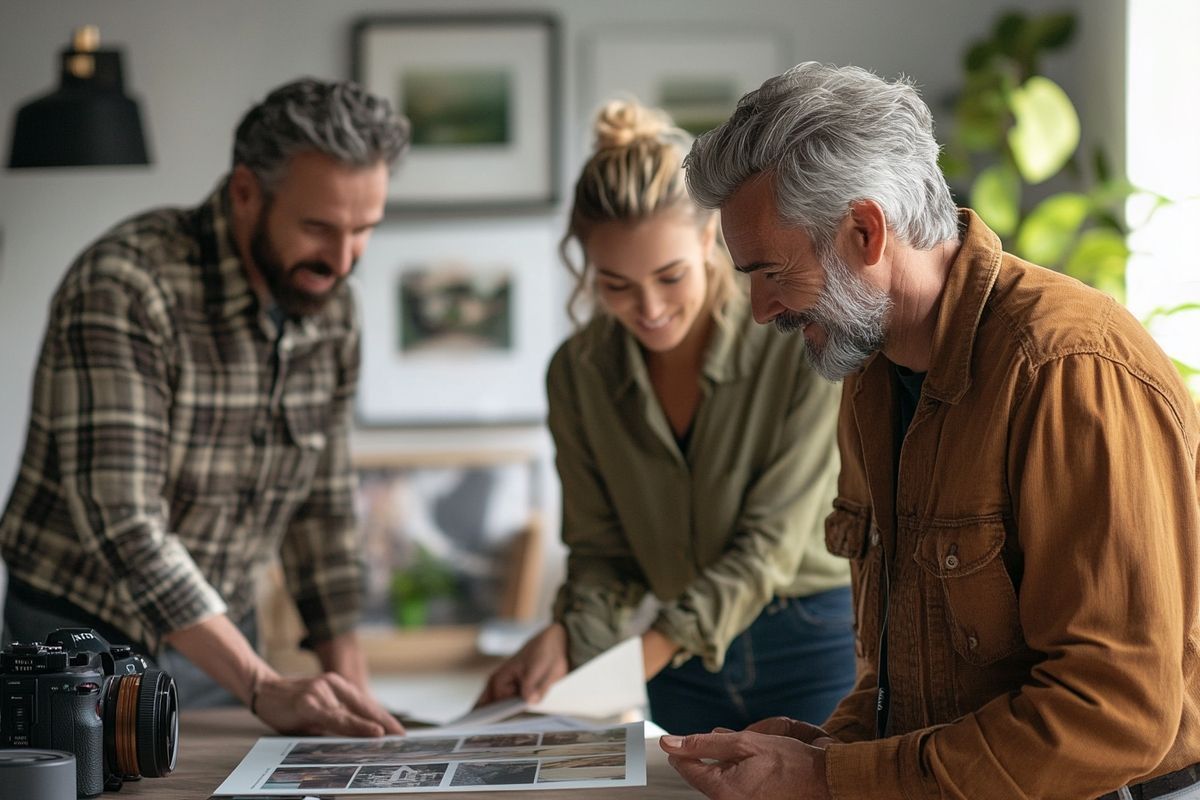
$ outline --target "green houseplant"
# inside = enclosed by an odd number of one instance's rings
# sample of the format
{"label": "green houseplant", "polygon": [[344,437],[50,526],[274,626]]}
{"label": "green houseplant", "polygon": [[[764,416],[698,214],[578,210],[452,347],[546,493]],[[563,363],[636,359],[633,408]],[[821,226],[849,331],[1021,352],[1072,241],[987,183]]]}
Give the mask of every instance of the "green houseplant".
{"label": "green houseplant", "polygon": [[454,574],[448,566],[431,555],[423,547],[418,547],[416,557],[411,564],[392,573],[391,596],[394,622],[400,627],[409,628],[423,627],[427,622],[431,600],[453,597],[458,586]]}
{"label": "green houseplant", "polygon": [[[1033,16],[1011,11],[1000,16],[987,35],[969,44],[964,55],[964,84],[953,100],[954,132],[943,148],[940,163],[950,184],[1003,240],[1006,250],[1032,262],[1062,271],[1110,294],[1124,303],[1129,230],[1124,213],[1125,202],[1136,193],[1146,194],[1153,210],[1170,201],[1139,189],[1111,169],[1104,151],[1097,147],[1087,159],[1080,154],[1080,121],[1074,105],[1064,89],[1041,72],[1042,58],[1071,44],[1078,23],[1073,13],[1049,13]],[[1198,310],[1195,303],[1155,309],[1142,322],[1148,326],[1161,317]],[[1200,374],[1200,370],[1175,360],[1185,380]]]}

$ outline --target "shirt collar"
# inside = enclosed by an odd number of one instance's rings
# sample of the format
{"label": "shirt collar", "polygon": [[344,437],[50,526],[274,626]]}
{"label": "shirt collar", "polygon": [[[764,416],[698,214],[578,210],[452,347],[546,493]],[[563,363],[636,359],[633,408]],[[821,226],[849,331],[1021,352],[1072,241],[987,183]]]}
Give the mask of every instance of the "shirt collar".
{"label": "shirt collar", "polygon": [[[701,370],[702,374],[714,383],[730,382],[743,377],[752,364],[756,363],[756,353],[761,344],[759,336],[746,339],[746,327],[755,324],[750,318],[748,299],[740,289],[734,291],[726,302],[722,313],[715,321]],[[609,322],[615,329],[626,369],[622,370],[615,388],[618,397],[636,385],[646,392],[652,391],[644,356],[636,337],[623,328],[615,319],[609,318]]]}
{"label": "shirt collar", "polygon": [[250,284],[246,270],[235,245],[228,202],[228,176],[226,176],[196,210],[196,217],[201,251],[201,259],[206,306],[221,318],[230,318],[242,313],[249,307],[261,306]]}
{"label": "shirt collar", "polygon": [[1003,252],[999,237],[971,210],[963,209],[959,211],[960,225],[964,231],[959,252],[951,266],[943,292],[932,341],[930,367],[924,385],[924,392],[943,402],[957,403],[970,387],[972,355],[981,317],[998,275]]}

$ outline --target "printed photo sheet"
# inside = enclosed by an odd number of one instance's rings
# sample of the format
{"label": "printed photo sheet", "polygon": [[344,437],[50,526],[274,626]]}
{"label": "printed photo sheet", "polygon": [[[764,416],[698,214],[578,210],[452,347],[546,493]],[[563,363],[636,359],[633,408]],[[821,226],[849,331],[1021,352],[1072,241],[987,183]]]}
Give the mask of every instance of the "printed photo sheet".
{"label": "printed photo sheet", "polygon": [[340,795],[451,791],[487,791],[644,786],[646,781],[643,731],[641,722],[607,727],[564,730],[519,730],[509,723],[501,732],[483,726],[475,731],[414,731],[405,736],[371,739],[261,737],[215,795],[302,795],[325,791]]}

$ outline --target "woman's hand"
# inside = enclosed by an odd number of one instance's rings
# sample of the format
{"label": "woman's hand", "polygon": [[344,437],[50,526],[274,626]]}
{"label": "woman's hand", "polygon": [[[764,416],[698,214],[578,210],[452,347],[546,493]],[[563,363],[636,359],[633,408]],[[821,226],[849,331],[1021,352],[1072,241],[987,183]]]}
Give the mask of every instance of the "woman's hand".
{"label": "woman's hand", "polygon": [[652,628],[642,634],[642,645],[644,672],[644,678],[648,682],[671,663],[674,656],[680,649],[676,643],[660,632]]}
{"label": "woman's hand", "polygon": [[568,672],[567,635],[565,627],[559,623],[553,623],[531,639],[514,655],[493,672],[475,705],[479,707],[512,697],[519,696],[531,703],[537,703],[549,687]]}

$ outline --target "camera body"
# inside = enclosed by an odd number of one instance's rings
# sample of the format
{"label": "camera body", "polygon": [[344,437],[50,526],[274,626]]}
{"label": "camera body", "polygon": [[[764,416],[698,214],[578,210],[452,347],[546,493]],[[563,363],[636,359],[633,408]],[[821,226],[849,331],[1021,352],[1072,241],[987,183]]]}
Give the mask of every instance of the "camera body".
{"label": "camera body", "polygon": [[177,697],[173,678],[150,664],[127,645],[111,645],[93,630],[83,628],[63,628],[50,633],[45,643],[14,643],[0,651],[0,747],[24,747],[68,751],[76,756],[78,796],[97,796],[105,789],[118,789],[123,780],[163,776],[174,770],[177,751]]}

